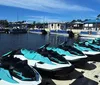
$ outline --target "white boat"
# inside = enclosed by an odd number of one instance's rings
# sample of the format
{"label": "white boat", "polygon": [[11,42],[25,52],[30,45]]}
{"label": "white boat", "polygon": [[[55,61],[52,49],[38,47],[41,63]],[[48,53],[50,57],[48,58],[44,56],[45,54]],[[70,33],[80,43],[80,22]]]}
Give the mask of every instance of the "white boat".
{"label": "white boat", "polygon": [[40,80],[32,81],[23,81],[11,75],[11,74],[8,70],[1,68],[0,69],[0,85],[37,85],[41,83],[41,79],[39,75],[38,76],[39,72],[38,74],[37,72],[34,68],[34,70],[36,73],[37,79],[38,79]]}
{"label": "white boat", "polygon": [[48,31],[39,29],[36,29],[28,31],[31,33],[42,34],[47,34],[47,32]]}
{"label": "white boat", "polygon": [[50,30],[50,34],[54,34],[58,35],[69,36],[68,31],[64,30]]}
{"label": "white boat", "polygon": [[28,65],[26,60],[21,60],[18,58],[16,58],[11,54],[16,51],[12,51],[10,52],[9,52],[0,57],[0,85],[39,85],[41,83],[42,79],[42,78],[38,72],[32,67]]}
{"label": "white boat", "polygon": [[83,52],[83,53],[87,55],[89,60],[94,60],[92,61],[96,60],[97,61],[98,60],[99,62],[100,58],[100,50],[96,48],[92,47],[86,43],[84,42],[80,42],[78,43],[74,43],[74,47],[79,50]]}
{"label": "white boat", "polygon": [[85,64],[87,61],[87,56],[80,51],[71,46],[64,46],[64,49],[63,47],[59,48],[61,47],[50,47],[49,44],[47,44],[43,46],[38,49],[44,50],[45,48],[47,51],[51,51],[56,52],[56,53],[70,62],[75,66],[80,65],[78,64],[82,65],[86,65]]}
{"label": "white boat", "polygon": [[100,38],[100,32],[98,31],[81,31],[79,34],[80,37],[84,37],[95,38]]}
{"label": "white boat", "polygon": [[53,77],[54,76],[58,76],[65,75],[65,72],[67,74],[68,72],[68,74],[72,72],[74,69],[73,65],[69,62],[67,61],[60,60],[56,58],[55,57],[55,56],[50,57],[48,56],[49,57],[43,56],[40,54],[36,52],[27,50],[28,49],[21,49],[21,53],[23,54],[18,54],[20,55],[16,54],[13,56],[19,58],[22,60],[28,60],[28,65],[33,66],[35,69],[36,67],[36,71],[37,69],[41,75],[45,74],[44,75]]}

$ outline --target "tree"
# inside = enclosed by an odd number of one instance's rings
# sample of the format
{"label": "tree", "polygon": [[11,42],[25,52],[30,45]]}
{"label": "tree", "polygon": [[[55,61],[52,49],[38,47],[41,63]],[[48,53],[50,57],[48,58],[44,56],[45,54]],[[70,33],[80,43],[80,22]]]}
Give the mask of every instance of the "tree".
{"label": "tree", "polygon": [[88,21],[90,19],[86,19],[83,21]]}
{"label": "tree", "polygon": [[8,21],[6,20],[0,20],[0,25],[5,26],[3,27],[8,27],[9,25]]}
{"label": "tree", "polygon": [[34,28],[35,28],[36,22],[37,21],[33,21],[33,25],[32,23],[33,27]]}
{"label": "tree", "polygon": [[97,14],[97,19],[100,19],[100,13],[98,16]]}
{"label": "tree", "polygon": [[77,19],[78,22],[83,22],[81,19]]}
{"label": "tree", "polygon": [[43,28],[43,24],[39,22],[37,24],[36,22],[36,27],[39,28]]}
{"label": "tree", "polygon": [[77,21],[78,20],[72,20],[71,23],[73,23]]}

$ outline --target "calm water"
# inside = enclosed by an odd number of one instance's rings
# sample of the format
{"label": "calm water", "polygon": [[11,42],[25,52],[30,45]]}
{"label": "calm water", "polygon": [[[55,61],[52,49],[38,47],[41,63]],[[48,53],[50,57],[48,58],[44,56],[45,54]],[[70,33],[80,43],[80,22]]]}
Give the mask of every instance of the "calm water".
{"label": "calm water", "polygon": [[20,48],[25,48],[29,49],[34,50],[38,49],[39,47],[47,43],[51,43],[51,46],[56,46],[64,41],[66,41],[68,38],[64,36],[53,35],[49,35],[49,34],[45,36],[44,35],[34,34],[0,34],[0,55],[1,55],[9,51],[14,50]]}

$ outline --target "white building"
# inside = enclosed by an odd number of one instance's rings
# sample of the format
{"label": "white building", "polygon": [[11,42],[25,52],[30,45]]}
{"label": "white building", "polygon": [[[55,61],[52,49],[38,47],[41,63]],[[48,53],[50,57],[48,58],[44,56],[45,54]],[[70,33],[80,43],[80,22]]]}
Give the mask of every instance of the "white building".
{"label": "white building", "polygon": [[48,29],[51,30],[66,30],[67,26],[67,24],[65,23],[61,23],[57,22],[55,23],[48,23]]}
{"label": "white building", "polygon": [[84,23],[84,30],[100,30],[100,20],[89,20],[85,22]]}
{"label": "white building", "polygon": [[82,29],[83,27],[83,23],[81,22],[76,21],[77,22],[75,22],[72,24],[73,26],[72,25],[73,29]]}

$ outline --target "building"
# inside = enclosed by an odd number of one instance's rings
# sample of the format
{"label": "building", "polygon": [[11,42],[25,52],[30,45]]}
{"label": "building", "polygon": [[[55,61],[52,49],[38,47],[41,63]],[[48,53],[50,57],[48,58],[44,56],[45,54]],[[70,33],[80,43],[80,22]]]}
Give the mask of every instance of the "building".
{"label": "building", "polygon": [[85,23],[77,21],[73,23],[72,24],[73,29],[83,29],[83,24]]}
{"label": "building", "polygon": [[57,22],[53,23],[48,23],[48,29],[51,30],[66,30],[67,28],[67,23],[64,23]]}
{"label": "building", "polygon": [[93,30],[97,31],[100,30],[100,19],[96,19],[94,20],[88,20],[84,22],[84,27],[83,25],[84,29],[85,30]]}
{"label": "building", "polygon": [[17,29],[15,28],[22,29],[26,29],[31,27],[32,23],[24,22],[10,22],[9,25],[10,28]]}

